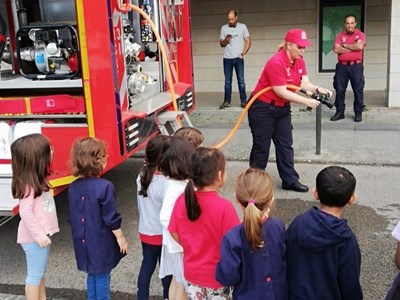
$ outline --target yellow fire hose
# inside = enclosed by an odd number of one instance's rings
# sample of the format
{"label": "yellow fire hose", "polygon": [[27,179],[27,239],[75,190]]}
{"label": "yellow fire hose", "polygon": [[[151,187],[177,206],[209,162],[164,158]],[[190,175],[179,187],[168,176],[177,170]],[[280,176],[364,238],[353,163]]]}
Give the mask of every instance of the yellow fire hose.
{"label": "yellow fire hose", "polygon": [[[246,114],[250,107],[253,103],[259,96],[272,89],[271,87],[266,87],[254,95],[252,97],[248,102],[246,106],[240,115],[235,125],[231,130],[229,134],[218,144],[214,146],[215,148],[219,149],[223,147],[231,139],[238,129],[243,121],[244,118]],[[292,85],[287,85],[287,88],[290,89],[297,91],[300,90],[300,87]]]}

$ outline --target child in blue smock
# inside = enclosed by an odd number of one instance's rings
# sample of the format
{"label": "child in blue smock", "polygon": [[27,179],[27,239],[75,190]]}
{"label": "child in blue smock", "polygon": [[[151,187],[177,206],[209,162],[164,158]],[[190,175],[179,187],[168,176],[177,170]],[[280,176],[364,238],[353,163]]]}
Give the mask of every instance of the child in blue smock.
{"label": "child in blue smock", "polygon": [[107,163],[107,155],[105,146],[103,142],[95,138],[88,137],[76,141],[73,147],[71,155],[71,162],[72,174],[79,177],[70,186],[68,190],[69,210],[69,216],[76,259],[78,269],[87,273],[87,289],[88,299],[105,300],[110,300],[110,280],[111,270],[117,266],[120,260],[127,252],[128,246],[121,228],[122,219],[116,207],[116,197],[114,187],[112,183],[100,177]]}
{"label": "child in blue smock", "polygon": [[235,197],[240,205],[244,212],[243,223],[235,227],[225,234],[221,247],[221,257],[216,270],[216,278],[223,286],[233,286],[233,300],[243,299],[272,300],[287,300],[286,264],[285,259],[285,227],[282,221],[276,218],[269,217],[270,208],[274,200],[273,191],[273,184],[270,176],[263,170],[250,168],[238,176],[235,186]]}

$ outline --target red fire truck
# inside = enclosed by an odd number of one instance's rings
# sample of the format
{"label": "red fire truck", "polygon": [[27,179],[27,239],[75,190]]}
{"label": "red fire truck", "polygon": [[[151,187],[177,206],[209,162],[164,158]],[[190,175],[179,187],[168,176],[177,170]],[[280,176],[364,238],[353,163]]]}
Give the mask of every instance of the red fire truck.
{"label": "red fire truck", "polygon": [[191,125],[187,116],[194,108],[190,15],[189,2],[180,0],[124,0],[6,0],[0,0],[0,208],[0,216],[12,216],[18,213],[18,201],[12,198],[10,186],[12,177],[10,147],[14,140],[21,136],[32,133],[41,133],[47,136],[54,147],[53,174],[51,180],[55,196],[75,179],[70,173],[67,163],[71,146],[75,138],[91,136],[107,141],[109,155],[107,170],[120,164],[144,146],[150,137],[159,133],[172,134],[184,118]]}

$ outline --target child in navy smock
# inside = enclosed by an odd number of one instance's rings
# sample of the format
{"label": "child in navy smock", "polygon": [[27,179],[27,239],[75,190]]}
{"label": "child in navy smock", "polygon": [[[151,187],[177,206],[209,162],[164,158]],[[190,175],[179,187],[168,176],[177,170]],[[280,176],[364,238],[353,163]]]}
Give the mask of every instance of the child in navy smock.
{"label": "child in navy smock", "polygon": [[105,300],[110,300],[110,278],[111,270],[117,266],[120,260],[127,252],[127,243],[121,228],[122,219],[117,210],[115,190],[112,183],[99,177],[102,173],[107,163],[107,156],[104,143],[95,138],[83,138],[74,143],[71,155],[72,174],[80,177],[70,185],[68,190],[69,210],[69,216],[76,259],[78,269],[87,273],[87,287],[88,299]]}
{"label": "child in navy smock", "polygon": [[288,273],[289,299],[320,300],[359,300],[364,298],[359,280],[360,278],[361,255],[356,237],[345,220],[341,218],[345,205],[354,203],[356,199],[355,189],[356,180],[352,173],[343,167],[331,166],[324,169],[316,176],[316,187],[313,191],[314,198],[320,202],[320,208],[314,207],[294,219],[287,231],[287,263]]}
{"label": "child in navy smock", "polygon": [[221,258],[216,270],[216,279],[225,286],[233,286],[233,300],[246,299],[260,300],[287,300],[287,287],[285,253],[285,227],[282,221],[276,218],[269,217],[269,211],[274,199],[273,192],[273,184],[269,175],[263,170],[250,168],[238,176],[235,186],[235,197],[245,213],[243,223],[235,227],[225,234],[221,247]]}

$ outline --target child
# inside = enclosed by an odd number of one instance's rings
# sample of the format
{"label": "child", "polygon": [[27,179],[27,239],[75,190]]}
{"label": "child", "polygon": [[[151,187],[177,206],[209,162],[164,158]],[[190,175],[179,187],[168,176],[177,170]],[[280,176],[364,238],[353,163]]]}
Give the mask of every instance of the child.
{"label": "child", "polygon": [[184,194],[180,195],[175,204],[168,229],[176,241],[182,245],[184,254],[183,258],[184,274],[187,284],[187,291],[189,299],[230,299],[230,287],[224,287],[216,281],[215,276],[216,265],[220,257],[220,247],[223,235],[230,229],[240,223],[236,210],[231,202],[221,197],[216,191],[223,186],[226,178],[225,157],[218,149],[201,147],[192,154],[190,168],[191,174]]}
{"label": "child", "polygon": [[274,200],[273,191],[273,184],[270,176],[264,171],[251,168],[237,176],[235,187],[235,197],[244,211],[244,218],[243,223],[233,228],[224,236],[221,247],[221,258],[216,270],[216,279],[225,286],[233,286],[233,299],[268,299],[283,300],[287,299],[287,287],[285,253],[285,225],[278,219],[269,217],[270,208]]}
{"label": "child", "polygon": [[[152,275],[161,256],[162,240],[162,227],[160,221],[160,214],[166,183],[166,178],[159,172],[158,168],[162,155],[168,147],[171,139],[170,136],[158,135],[148,141],[146,149],[146,159],[144,165],[137,178],[137,197],[139,216],[139,234],[142,246],[143,258],[138,278],[137,300],[149,299],[149,288]],[[172,276],[167,276],[162,279],[163,291],[163,299],[167,299],[169,287]]]}
{"label": "child", "polygon": [[21,246],[25,252],[27,267],[27,273],[25,289],[26,300],[35,300],[46,299],[45,282],[45,272],[47,268],[51,242],[50,237],[55,233],[59,232],[58,222],[55,204],[53,197],[50,192],[50,185],[47,178],[51,173],[52,148],[47,138],[41,134],[32,134],[18,138],[11,144],[12,167],[12,194],[14,198],[19,199],[19,214],[21,218],[18,229],[17,241]]}
{"label": "child", "polygon": [[[385,298],[385,300],[395,300],[400,299],[400,274],[399,272],[393,281],[392,285],[387,294]],[[393,238],[395,238],[397,242],[397,246],[395,256],[395,264],[398,270],[400,270],[400,221],[393,230],[392,233]]]}
{"label": "child", "polygon": [[188,138],[191,143],[197,148],[203,143],[204,137],[201,131],[193,127],[181,127],[175,132],[174,137],[178,137],[179,136]]}
{"label": "child", "polygon": [[183,249],[171,236],[167,229],[170,222],[171,215],[175,202],[179,195],[183,193],[189,177],[189,160],[191,155],[195,149],[194,145],[185,137],[173,137],[170,146],[166,151],[160,165],[160,169],[167,178],[167,185],[165,190],[165,194],[160,214],[160,219],[163,229],[163,235],[162,240],[163,244],[160,267],[160,279],[168,275],[173,275],[169,291],[169,300],[182,300],[187,299],[184,285],[185,281],[183,275]]}
{"label": "child", "polygon": [[289,294],[289,299],[298,299],[317,300],[321,299],[330,300],[347,299],[356,300],[364,298],[359,281],[361,258],[359,246],[356,237],[345,220],[341,218],[345,206],[353,204],[356,200],[355,188],[356,180],[352,173],[343,167],[331,166],[324,169],[316,176],[316,187],[313,191],[314,199],[320,202],[320,208],[315,207],[296,217],[288,229],[286,234],[287,244],[287,250],[286,254]]}
{"label": "child", "polygon": [[88,299],[110,299],[110,274],[112,269],[116,267],[120,260],[127,252],[127,243],[121,229],[121,217],[117,210],[114,187],[112,183],[99,177],[102,173],[107,163],[106,149],[104,143],[95,138],[88,137],[76,141],[71,152],[71,162],[72,175],[80,177],[70,185],[68,190],[69,210],[69,217],[78,269],[87,273],[87,287]]}

